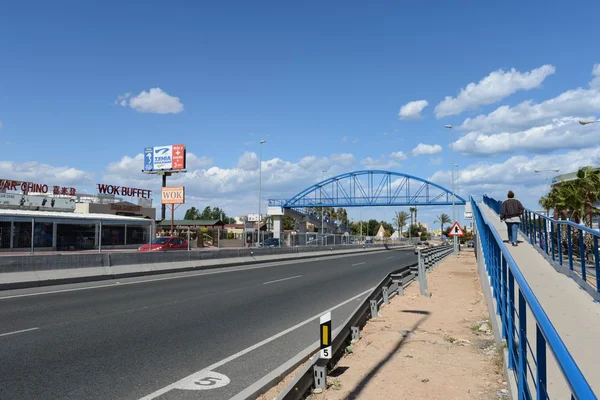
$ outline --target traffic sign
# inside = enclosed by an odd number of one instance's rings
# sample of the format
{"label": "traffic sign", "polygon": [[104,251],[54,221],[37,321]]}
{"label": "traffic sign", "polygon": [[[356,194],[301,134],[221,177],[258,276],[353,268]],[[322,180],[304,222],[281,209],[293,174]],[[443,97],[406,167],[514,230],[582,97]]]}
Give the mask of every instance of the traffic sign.
{"label": "traffic sign", "polygon": [[331,332],[331,312],[329,312],[324,315],[320,317],[320,358],[327,359],[332,359]]}
{"label": "traffic sign", "polygon": [[458,222],[455,222],[451,228],[448,234],[450,236],[464,236],[464,231],[461,227]]}

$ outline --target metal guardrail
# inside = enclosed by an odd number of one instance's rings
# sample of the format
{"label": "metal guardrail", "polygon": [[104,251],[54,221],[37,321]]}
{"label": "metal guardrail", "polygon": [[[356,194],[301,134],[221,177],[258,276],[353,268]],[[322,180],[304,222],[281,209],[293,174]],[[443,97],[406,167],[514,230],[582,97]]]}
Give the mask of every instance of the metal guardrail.
{"label": "metal guardrail", "polygon": [[[517,383],[518,399],[550,399],[547,389],[547,349],[549,349],[572,393],[571,399],[593,400],[597,398],[543,309],[502,239],[475,201],[471,199],[472,206],[476,222],[476,230],[477,246],[481,247],[487,272],[496,302],[496,313],[500,316],[502,338],[507,341],[509,371],[513,371]],[[535,349],[533,349],[527,335],[527,308],[528,306],[535,321]],[[502,204],[486,196],[483,202],[496,211]],[[528,352],[532,356],[533,364],[528,359]],[[518,296],[518,304],[514,298]]]}
{"label": "metal guardrail", "polygon": [[[422,293],[426,293],[426,271],[430,270],[437,266],[442,260],[453,252],[453,246],[438,246],[420,251],[418,263],[408,265],[393,272],[386,276],[345,321],[341,328],[337,329],[331,343],[332,359],[321,359],[318,354],[314,355],[318,350],[318,346],[314,348],[312,359],[277,398],[277,400],[297,400],[304,399],[313,388],[326,388],[326,372],[335,366],[340,358],[344,355],[348,346],[354,341],[359,339],[361,329],[370,318],[377,317],[380,304],[387,304],[394,295],[403,295],[404,288],[418,276]],[[297,361],[295,368],[310,359],[311,354],[304,358]],[[259,391],[263,393],[271,388],[273,382]]]}
{"label": "metal guardrail", "polygon": [[[543,253],[556,269],[571,277],[597,300],[600,300],[600,267],[599,246],[600,231],[594,230],[582,225],[566,220],[557,220],[526,208],[519,230],[528,238],[530,243]],[[497,214],[501,213],[502,202],[484,195],[484,203],[494,210]]]}

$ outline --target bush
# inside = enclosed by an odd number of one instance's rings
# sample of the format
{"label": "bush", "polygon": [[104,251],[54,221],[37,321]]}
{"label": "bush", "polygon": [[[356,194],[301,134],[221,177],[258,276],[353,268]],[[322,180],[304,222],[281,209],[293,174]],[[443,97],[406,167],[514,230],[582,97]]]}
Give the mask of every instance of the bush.
{"label": "bush", "polygon": [[234,232],[229,231],[228,233],[227,231],[227,239],[234,239],[235,237],[235,236]]}

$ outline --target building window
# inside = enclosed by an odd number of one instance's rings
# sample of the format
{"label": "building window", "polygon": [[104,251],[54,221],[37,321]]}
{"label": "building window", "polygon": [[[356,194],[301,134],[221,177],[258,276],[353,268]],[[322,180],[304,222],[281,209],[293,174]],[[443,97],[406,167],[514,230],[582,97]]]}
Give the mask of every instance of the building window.
{"label": "building window", "polygon": [[125,226],[114,226],[102,226],[102,246],[117,246],[125,244]]}
{"label": "building window", "polygon": [[149,229],[148,227],[127,225],[127,239],[126,243],[129,245],[136,245],[149,243],[149,236],[148,238]]}
{"label": "building window", "polygon": [[31,222],[14,222],[13,237],[13,248],[31,248]]}
{"label": "building window", "polygon": [[34,247],[38,248],[42,248],[47,247],[47,248],[52,247],[53,237],[53,223],[35,222],[34,235]]}
{"label": "building window", "polygon": [[95,244],[96,228],[94,224],[57,224],[57,250],[85,250],[94,249]]}

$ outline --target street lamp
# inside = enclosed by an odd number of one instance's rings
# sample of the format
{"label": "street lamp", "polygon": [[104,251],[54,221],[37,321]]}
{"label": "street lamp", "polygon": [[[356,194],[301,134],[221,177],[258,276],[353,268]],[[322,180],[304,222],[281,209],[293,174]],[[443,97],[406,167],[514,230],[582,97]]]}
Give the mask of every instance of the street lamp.
{"label": "street lamp", "polygon": [[[324,246],[325,244],[325,229],[324,212],[324,208],[322,205],[321,210],[321,217],[322,231]],[[322,170],[322,181],[324,181],[324,175],[326,171],[327,170]],[[320,187],[321,201],[322,203],[322,187]]]}
{"label": "street lamp", "polygon": [[261,213],[262,191],[262,145],[267,142],[265,141],[267,140],[260,140],[259,149],[259,193],[258,208],[259,214],[258,212],[257,234],[257,238],[260,244],[260,235]]}
{"label": "street lamp", "polygon": [[579,123],[582,125],[586,125],[596,123],[600,123],[600,120],[579,120]]}
{"label": "street lamp", "polygon": [[[457,219],[456,216],[455,193],[454,169],[454,158],[452,142],[452,134],[450,134],[450,139],[451,161],[452,183],[452,205],[453,223],[455,223]],[[453,235],[454,255],[457,255],[458,251],[457,247],[458,247],[457,237]],[[447,125],[443,126],[452,132],[452,125]]]}
{"label": "street lamp", "polygon": [[561,170],[557,168],[553,168],[555,169],[534,169],[535,174],[536,173],[545,172],[545,176],[546,186],[547,190],[549,190],[548,181],[548,172],[558,172]]}
{"label": "street lamp", "polygon": [[455,173],[456,180],[456,191],[457,195],[460,194],[459,181],[460,183],[459,166],[458,164],[453,164],[453,165],[456,169],[456,175]]}

